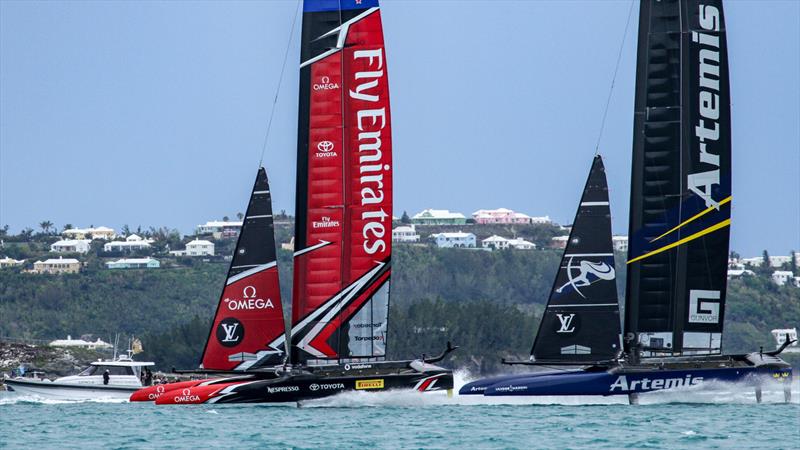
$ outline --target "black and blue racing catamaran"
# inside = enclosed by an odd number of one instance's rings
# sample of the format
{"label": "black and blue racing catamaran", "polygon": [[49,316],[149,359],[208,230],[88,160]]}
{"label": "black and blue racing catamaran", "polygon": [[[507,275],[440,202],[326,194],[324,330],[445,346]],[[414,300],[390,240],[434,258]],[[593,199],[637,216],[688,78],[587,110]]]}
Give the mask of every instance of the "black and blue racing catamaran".
{"label": "black and blue racing catamaran", "polygon": [[710,381],[751,382],[760,402],[763,379],[782,381],[786,401],[790,401],[792,367],[777,356],[787,344],[775,351],[735,355],[721,354],[727,280],[727,264],[731,215],[731,140],[730,93],[725,25],[721,0],[644,0],[640,1],[627,276],[624,326],[620,326],[613,273],[612,251],[607,194],[598,202],[591,190],[604,191],[605,179],[598,157],[595,161],[529,361],[514,363],[547,367],[553,370],[479,380],[461,387],[460,394],[507,395],[628,395],[632,404],[638,401],[639,393],[706,384]]}

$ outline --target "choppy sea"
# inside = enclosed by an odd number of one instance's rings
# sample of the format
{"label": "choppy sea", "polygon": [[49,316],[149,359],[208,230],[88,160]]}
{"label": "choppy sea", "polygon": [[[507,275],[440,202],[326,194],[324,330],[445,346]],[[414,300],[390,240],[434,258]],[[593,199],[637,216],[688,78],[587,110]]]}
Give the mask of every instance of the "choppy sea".
{"label": "choppy sea", "polygon": [[[422,394],[408,391],[376,393],[354,392],[298,405],[222,405],[166,406],[121,402],[63,402],[21,397],[12,392],[0,392],[0,447],[48,449],[79,448],[362,448],[729,448],[800,449],[800,379],[794,379],[792,402],[786,405],[780,386],[765,389],[762,403],[757,405],[752,389],[742,385],[720,384],[710,391],[693,389],[642,395],[639,406],[628,406],[626,397],[542,397],[520,398],[448,397],[443,393]],[[457,387],[470,379],[464,374],[458,374]]]}

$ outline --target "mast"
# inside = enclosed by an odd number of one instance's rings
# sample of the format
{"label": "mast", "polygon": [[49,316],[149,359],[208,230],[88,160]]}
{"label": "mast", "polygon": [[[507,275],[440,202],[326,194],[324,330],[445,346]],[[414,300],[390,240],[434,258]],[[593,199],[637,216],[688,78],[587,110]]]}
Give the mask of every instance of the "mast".
{"label": "mast", "polygon": [[292,364],[328,364],[343,361],[379,360],[385,356],[391,262],[392,189],[391,132],[387,72],[380,13],[377,0],[305,0],[304,4],[301,51],[297,165],[297,190],[292,321]]}
{"label": "mast", "polygon": [[247,370],[281,363],[285,355],[285,325],[281,301],[276,254],[270,189],[265,168],[259,168],[227,276],[201,360],[201,368],[209,370]]}
{"label": "mast", "polygon": [[602,159],[598,154],[593,161],[554,284],[530,354],[535,361],[572,362],[593,362],[606,361],[616,358],[621,352],[621,330],[616,281],[607,180]]}
{"label": "mast", "polygon": [[726,292],[726,279],[731,203],[731,130],[727,48],[721,0],[642,0],[640,11],[635,108],[625,328],[625,350],[634,356],[640,348],[646,355],[720,354]]}

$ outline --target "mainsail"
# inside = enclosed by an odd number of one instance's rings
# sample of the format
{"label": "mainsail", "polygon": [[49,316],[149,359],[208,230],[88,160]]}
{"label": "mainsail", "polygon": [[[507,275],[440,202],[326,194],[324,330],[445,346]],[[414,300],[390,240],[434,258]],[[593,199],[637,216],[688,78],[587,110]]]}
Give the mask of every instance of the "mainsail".
{"label": "mainsail", "polygon": [[594,362],[614,359],[621,351],[621,330],[611,229],[611,222],[607,181],[602,159],[599,155],[594,158],[561,262],[531,353],[535,361],[574,362]]}
{"label": "mainsail", "polygon": [[379,360],[385,356],[389,295],[392,207],[391,136],[388,82],[381,19],[377,0],[305,0],[304,4],[301,49],[297,166],[296,218],[292,318],[292,363],[323,364],[342,361]]}
{"label": "mainsail", "polygon": [[726,293],[726,280],[731,202],[731,145],[730,96],[725,28],[721,0],[643,0],[640,11],[634,129],[625,331],[626,350],[635,352],[637,347],[647,355],[720,353]]}
{"label": "mainsail", "polygon": [[229,270],[203,354],[201,367],[208,370],[247,370],[266,365],[282,364],[285,354],[285,326],[281,300],[277,266],[270,190],[265,168],[259,168],[257,176]]}

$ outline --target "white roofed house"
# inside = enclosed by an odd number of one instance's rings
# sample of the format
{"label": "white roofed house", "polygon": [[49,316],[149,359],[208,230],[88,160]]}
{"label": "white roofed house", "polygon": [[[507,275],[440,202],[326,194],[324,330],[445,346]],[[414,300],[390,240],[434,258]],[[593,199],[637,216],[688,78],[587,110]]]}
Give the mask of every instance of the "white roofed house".
{"label": "white roofed house", "polygon": [[78,228],[65,229],[61,234],[66,238],[79,239],[84,239],[88,238],[93,240],[98,239],[110,240],[116,238],[115,230],[111,228],[100,226],[101,227]]}
{"label": "white roofed house", "polygon": [[482,239],[481,244],[483,248],[489,248],[498,250],[503,249],[507,249],[509,246],[509,239],[507,239],[497,235],[493,235],[483,240]]}
{"label": "white roofed house", "polygon": [[81,264],[77,259],[61,257],[57,259],[48,259],[44,261],[34,261],[32,273],[45,274],[78,273],[80,270]]}
{"label": "white roofed house", "polygon": [[431,235],[430,237],[439,248],[476,248],[476,236],[472,233],[466,233],[458,231],[460,232],[445,232]]}
{"label": "white roofed house", "polygon": [[414,225],[410,225],[406,226],[398,226],[392,230],[392,241],[400,243],[414,243],[420,241],[420,235],[416,231]]}
{"label": "white roofed house", "polygon": [[612,244],[615,251],[620,252],[628,252],[628,236],[612,236]]}
{"label": "white roofed house", "polygon": [[234,237],[238,235],[243,225],[243,221],[209,221],[204,224],[196,226],[197,235],[210,234],[216,239]]}
{"label": "white roofed house", "polygon": [[562,249],[566,248],[567,242],[569,240],[569,236],[556,236],[551,238],[551,247],[555,248]]}
{"label": "white roofed house", "polygon": [[466,218],[463,214],[446,210],[427,209],[416,214],[411,218],[411,222],[416,225],[466,225]]}
{"label": "white roofed house", "polygon": [[13,267],[22,265],[24,262],[24,260],[16,260],[12,258],[5,256],[7,257],[0,258],[0,269],[9,267]]}
{"label": "white roofed house", "polygon": [[773,272],[772,277],[773,282],[779,286],[789,285],[791,286],[800,287],[800,277],[795,277],[792,271],[785,271],[779,270]]}
{"label": "white roofed house", "polygon": [[151,239],[144,239],[135,234],[128,235],[124,241],[114,241],[104,244],[104,252],[128,252],[140,250],[146,250],[150,249],[151,243],[155,241]]}
{"label": "white roofed house", "polygon": [[511,248],[519,250],[531,250],[536,248],[536,245],[533,243],[525,240],[521,238],[515,238],[508,241]]}
{"label": "white roofed house", "polygon": [[64,240],[60,240],[50,245],[50,251],[58,253],[80,253],[84,254],[89,252],[91,243],[91,240],[85,239],[68,239]]}
{"label": "white roofed house", "polygon": [[115,261],[107,262],[106,265],[108,269],[133,269],[142,268],[146,269],[153,268],[159,268],[161,263],[157,260],[149,257],[144,258],[125,258]]}
{"label": "white roofed house", "polygon": [[170,251],[170,254],[177,256],[214,256],[215,248],[215,244],[207,240],[195,239],[186,244],[185,250]]}

